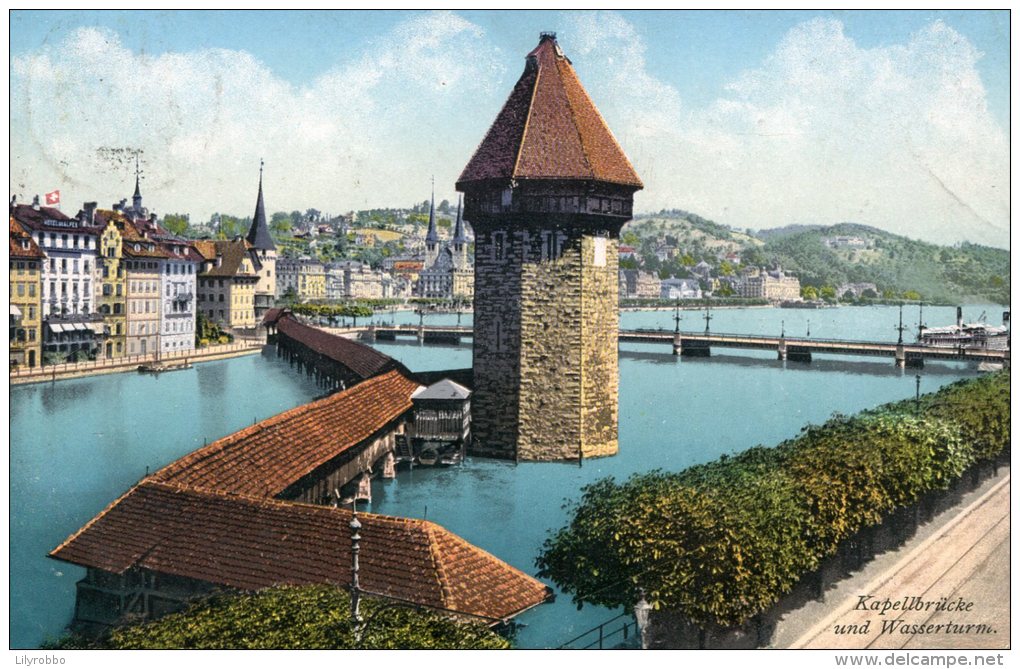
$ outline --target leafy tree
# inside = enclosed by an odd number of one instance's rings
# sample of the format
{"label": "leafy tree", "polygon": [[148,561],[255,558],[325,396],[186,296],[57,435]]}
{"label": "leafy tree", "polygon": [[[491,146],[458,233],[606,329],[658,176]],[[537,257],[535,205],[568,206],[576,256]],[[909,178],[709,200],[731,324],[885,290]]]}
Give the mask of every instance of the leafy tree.
{"label": "leafy tree", "polygon": [[862,297],[869,299],[874,299],[878,297],[878,293],[870,288],[868,288],[862,291]]}
{"label": "leafy tree", "polygon": [[819,291],[820,297],[826,300],[830,301],[835,300],[836,296],[835,288],[831,286],[822,286]]}
{"label": "leafy tree", "polygon": [[843,301],[851,302],[855,300],[856,296],[852,290],[846,290],[842,297]]}
{"label": "leafy tree", "polygon": [[910,301],[920,301],[922,298],[920,294],[916,291],[912,290],[908,290],[903,292],[903,299]]}
{"label": "leafy tree", "polygon": [[288,214],[284,212],[274,212],[271,217],[269,227],[274,236],[280,236],[289,235],[292,231],[292,220]]}
{"label": "leafy tree", "polygon": [[818,293],[817,289],[813,286],[809,285],[804,285],[801,289],[801,297],[806,300],[810,300],[812,301],[818,299]]}
{"label": "leafy tree", "polygon": [[175,235],[184,235],[190,226],[188,214],[167,214],[163,216],[162,226]]}
{"label": "leafy tree", "polygon": [[438,210],[443,213],[446,214],[450,213],[450,207],[451,207],[450,203],[447,199],[443,199],[438,206]]}
{"label": "leafy tree", "polygon": [[366,622],[360,642],[349,615],[350,602],[348,593],[333,586],[318,585],[301,587],[285,586],[271,588],[252,594],[224,594],[201,600],[183,612],[172,614],[150,623],[117,628],[105,637],[90,643],[82,637],[69,637],[50,647],[58,649],[81,648],[134,649],[504,649],[511,647],[508,641],[481,625],[456,622],[436,613],[404,607],[394,607],[373,599],[361,599],[361,613]]}
{"label": "leafy tree", "polygon": [[719,274],[723,276],[732,276],[735,274],[735,270],[733,266],[730,262],[724,260],[720,263],[719,270]]}

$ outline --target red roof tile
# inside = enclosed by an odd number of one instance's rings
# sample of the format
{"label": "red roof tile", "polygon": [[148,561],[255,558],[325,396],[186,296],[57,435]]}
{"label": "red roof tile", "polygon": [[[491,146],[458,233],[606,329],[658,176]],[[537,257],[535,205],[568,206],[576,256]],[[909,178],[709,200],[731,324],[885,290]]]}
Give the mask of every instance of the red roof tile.
{"label": "red roof tile", "polygon": [[334,335],[314,327],[303,324],[287,313],[277,320],[277,331],[288,337],[303,344],[310,349],[343,365],[362,378],[368,378],[391,369],[397,369],[410,376],[409,370],[397,361],[371,347],[341,336]]}
{"label": "red roof tile", "polygon": [[[248,591],[283,584],[350,583],[350,514],[349,510],[226,494],[144,480],[49,554],[56,559],[115,573],[138,567]],[[365,592],[491,619],[506,619],[547,600],[550,591],[542,583],[435,524],[425,521],[361,513],[360,583]]]}
{"label": "red roof tile", "polygon": [[412,408],[411,394],[421,386],[395,370],[362,382],[347,390],[285,412],[214,442],[174,462],[152,475],[154,481],[212,489],[231,493],[271,497],[279,495],[299,480],[371,436]]}
{"label": "red roof tile", "polygon": [[28,232],[17,222],[13,216],[10,217],[10,259],[22,259],[35,260],[44,258],[45,255]]}
{"label": "red roof tile", "polygon": [[458,180],[457,188],[473,181],[523,179],[594,180],[642,188],[642,183],[622,150],[553,37],[544,34],[539,44],[528,56],[525,70],[486,136]]}

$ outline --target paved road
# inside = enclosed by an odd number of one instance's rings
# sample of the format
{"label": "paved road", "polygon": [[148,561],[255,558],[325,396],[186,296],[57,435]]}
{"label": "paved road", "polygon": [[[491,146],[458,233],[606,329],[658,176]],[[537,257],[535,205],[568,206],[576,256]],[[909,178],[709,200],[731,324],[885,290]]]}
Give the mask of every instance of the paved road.
{"label": "paved road", "polygon": [[[867,575],[870,579],[841,588],[841,596],[829,599],[829,613],[791,642],[778,646],[792,648],[864,649],[1002,649],[1010,646],[1010,620],[1009,597],[1010,572],[1009,515],[1010,477],[1008,472],[994,479],[963,507],[945,512],[948,519],[932,533],[909,543],[894,555],[899,559],[878,566]],[[888,611],[883,615],[866,607],[904,601],[915,596],[924,602],[946,602],[952,610],[941,610],[934,604],[926,610]],[[797,627],[797,620],[790,620],[792,627]],[[874,596],[862,602],[861,596]]]}

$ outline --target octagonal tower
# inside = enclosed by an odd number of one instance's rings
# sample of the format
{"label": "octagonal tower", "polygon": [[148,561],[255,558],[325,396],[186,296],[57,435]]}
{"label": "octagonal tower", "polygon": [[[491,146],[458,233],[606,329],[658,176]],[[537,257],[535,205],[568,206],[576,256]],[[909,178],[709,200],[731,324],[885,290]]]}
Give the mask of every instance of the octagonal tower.
{"label": "octagonal tower", "polygon": [[632,215],[633,194],[643,185],[588,95],[552,33],[542,33],[539,45],[527,56],[525,69],[496,119],[456,183],[465,196],[464,217],[475,229],[475,266],[472,425],[475,453],[522,460],[572,460],[614,454],[618,448],[618,246],[620,229]]}

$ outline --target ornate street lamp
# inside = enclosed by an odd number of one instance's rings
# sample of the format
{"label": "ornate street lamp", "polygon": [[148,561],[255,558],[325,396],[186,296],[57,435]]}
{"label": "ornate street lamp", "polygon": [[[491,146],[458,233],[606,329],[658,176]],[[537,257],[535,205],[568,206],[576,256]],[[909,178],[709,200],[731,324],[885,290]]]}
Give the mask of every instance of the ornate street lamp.
{"label": "ornate street lamp", "polygon": [[646,601],[644,591],[641,589],[641,598],[634,606],[633,610],[635,618],[640,634],[642,650],[648,648],[647,639],[647,633],[652,606]]}
{"label": "ornate street lamp", "polygon": [[359,532],[362,526],[357,517],[356,499],[353,505],[353,514],[349,526],[351,533],[352,575],[350,616],[355,629],[355,639],[360,642],[362,630],[362,618],[360,612],[359,554],[360,550],[359,542],[361,538]]}

